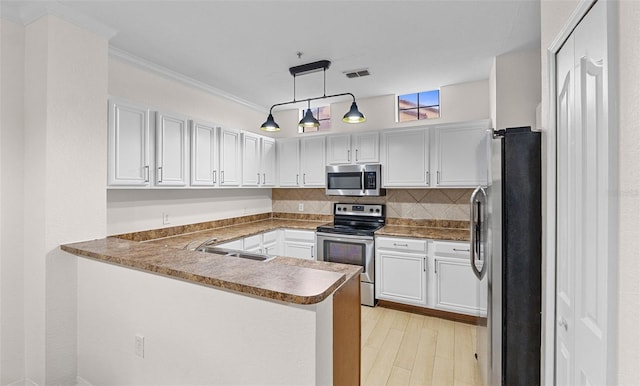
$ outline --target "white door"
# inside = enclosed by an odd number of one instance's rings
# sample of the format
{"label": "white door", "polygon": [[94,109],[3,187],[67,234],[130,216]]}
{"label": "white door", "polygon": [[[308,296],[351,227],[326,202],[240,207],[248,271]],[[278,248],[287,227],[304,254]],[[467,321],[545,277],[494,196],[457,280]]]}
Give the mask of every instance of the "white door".
{"label": "white door", "polygon": [[276,143],[274,139],[266,138],[263,137],[261,140],[261,167],[262,173],[261,182],[261,186],[275,186],[276,162]]}
{"label": "white door", "polygon": [[156,184],[170,186],[186,186],[188,183],[188,122],[187,118],[179,115],[156,112]]}
{"label": "white door", "polygon": [[149,159],[149,110],[145,107],[130,104],[116,100],[109,99],[108,155],[108,185],[148,185],[150,180]]}
{"label": "white door", "polygon": [[305,138],[301,139],[301,162],[302,182],[303,186],[316,186],[321,187],[325,186],[326,163],[325,162],[325,137],[314,137],[312,138]]}
{"label": "white door", "polygon": [[351,138],[350,134],[343,134],[341,135],[333,135],[327,137],[327,164],[331,165],[340,164],[348,164],[352,162],[351,147]]}
{"label": "white door", "polygon": [[191,121],[191,186],[215,186],[217,182],[217,157],[218,153],[217,134],[217,128],[215,125],[207,124],[195,121]]}
{"label": "white door", "polygon": [[380,161],[379,152],[379,136],[378,132],[357,134],[353,135],[354,161],[357,163],[377,163]]}
{"label": "white door", "polygon": [[260,169],[260,137],[252,134],[245,133],[242,135],[243,139],[243,144],[242,148],[243,158],[242,167],[243,171],[242,176],[242,186],[258,186],[261,178]]}
{"label": "white door", "polygon": [[429,186],[429,129],[420,128],[415,129],[398,130],[383,132],[382,137],[382,164],[384,165],[383,178],[383,187],[424,187]]}
{"label": "white door", "polygon": [[221,129],[220,157],[220,185],[225,186],[238,186],[240,183],[241,166],[240,149],[241,145],[240,138],[240,132],[235,130],[225,129]]}
{"label": "white door", "polygon": [[608,335],[609,298],[611,291],[607,278],[612,256],[609,245],[609,224],[609,217],[613,210],[609,198],[612,174],[609,170],[609,145],[608,108],[606,93],[608,89],[606,53],[606,3],[601,1],[596,3],[574,31],[556,57],[557,61],[557,198],[556,273],[557,277],[556,300],[556,384],[561,385],[598,385],[607,384]]}
{"label": "white door", "polygon": [[295,187],[300,185],[299,170],[300,156],[299,139],[292,139],[290,140],[278,140],[277,143],[278,175],[279,181],[278,185],[284,187],[290,186],[291,187]]}
{"label": "white door", "polygon": [[460,187],[464,186],[473,187],[481,185],[486,187],[488,178],[488,172],[487,159],[489,134],[487,128],[481,127],[456,127],[454,128],[437,128],[435,132],[435,152],[436,186],[443,186]]}
{"label": "white door", "polygon": [[378,250],[376,253],[376,298],[383,299],[409,304],[423,306],[427,306],[427,266],[426,255],[422,254],[416,254]]}

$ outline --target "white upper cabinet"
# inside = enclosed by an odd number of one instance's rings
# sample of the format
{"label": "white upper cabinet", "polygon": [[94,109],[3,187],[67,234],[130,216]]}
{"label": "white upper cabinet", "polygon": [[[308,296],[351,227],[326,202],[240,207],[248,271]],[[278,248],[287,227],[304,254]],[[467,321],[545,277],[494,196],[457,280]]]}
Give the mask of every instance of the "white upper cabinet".
{"label": "white upper cabinet", "polygon": [[415,128],[411,129],[401,129],[382,132],[381,155],[382,167],[383,187],[428,187],[430,182],[429,163],[429,133],[428,129],[422,128]]}
{"label": "white upper cabinet", "polygon": [[488,165],[489,131],[488,126],[446,127],[441,127],[434,129],[433,154],[434,158],[435,176],[434,186],[441,187],[474,187],[480,185],[487,185],[488,179]]}
{"label": "white upper cabinet", "polygon": [[260,183],[261,172],[260,174],[260,136],[248,133],[242,133],[242,144],[243,142],[242,151],[243,156],[242,167],[242,186],[258,186]]}
{"label": "white upper cabinet", "polygon": [[339,164],[379,163],[379,134],[376,132],[368,132],[370,133],[333,135],[327,137],[327,163],[332,165]]}
{"label": "white upper cabinet", "polygon": [[275,140],[271,138],[261,136],[256,134],[244,132],[242,135],[243,139],[243,169],[242,186],[271,186],[275,185],[276,156],[275,153]]}
{"label": "white upper cabinet", "polygon": [[278,175],[278,185],[282,187],[298,187],[300,184],[300,144],[298,138],[294,139],[285,139],[277,141],[277,153]]}
{"label": "white upper cabinet", "polygon": [[326,170],[325,151],[325,136],[314,136],[316,137],[304,138],[300,140],[301,155],[300,153],[300,169],[302,176],[302,186],[311,186],[322,187],[326,186],[325,179]]}
{"label": "white upper cabinet", "polygon": [[215,125],[196,121],[191,121],[191,186],[216,186],[218,177],[218,132],[219,128]]}
{"label": "white upper cabinet", "polygon": [[148,186],[150,179],[150,155],[149,108],[138,106],[114,99],[109,99],[108,152],[108,185],[139,186]]}
{"label": "white upper cabinet", "polygon": [[262,177],[260,182],[261,186],[275,186],[276,180],[276,143],[275,139],[265,137],[261,137],[261,147],[260,151],[261,157],[261,167]]}
{"label": "white upper cabinet", "polygon": [[220,136],[220,169],[219,186],[239,186],[241,181],[241,136],[239,131],[230,129],[222,128]]}
{"label": "white upper cabinet", "polygon": [[186,186],[188,182],[188,119],[183,116],[161,112],[156,112],[156,184],[160,186]]}

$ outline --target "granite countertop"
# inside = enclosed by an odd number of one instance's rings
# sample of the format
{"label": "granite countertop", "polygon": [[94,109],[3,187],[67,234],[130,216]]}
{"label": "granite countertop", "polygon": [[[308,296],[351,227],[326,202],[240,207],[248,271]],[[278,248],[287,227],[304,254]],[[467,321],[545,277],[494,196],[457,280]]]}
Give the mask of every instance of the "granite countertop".
{"label": "granite countertop", "polygon": [[255,222],[235,225],[143,242],[115,237],[63,245],[60,249],[76,255],[184,280],[203,285],[236,291],[269,299],[298,304],[315,304],[327,298],[345,282],[360,274],[362,268],[357,266],[314,261],[280,256],[263,262],[215,254],[182,249],[189,241],[202,242],[215,235],[219,243],[278,228],[313,229],[327,221],[308,221],[277,219],[267,219]]}
{"label": "granite countertop", "polygon": [[400,237],[423,238],[437,240],[470,241],[470,234],[468,229],[450,228],[427,227],[421,226],[386,225],[375,233],[376,236],[391,236]]}

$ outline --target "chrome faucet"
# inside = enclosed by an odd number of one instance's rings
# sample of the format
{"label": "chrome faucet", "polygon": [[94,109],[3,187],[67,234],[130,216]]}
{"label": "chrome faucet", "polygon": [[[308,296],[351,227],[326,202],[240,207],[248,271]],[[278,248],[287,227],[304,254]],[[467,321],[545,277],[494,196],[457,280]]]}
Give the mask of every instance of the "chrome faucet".
{"label": "chrome faucet", "polygon": [[[217,241],[218,240],[217,237],[211,237],[200,244],[195,248],[191,249],[193,250],[197,250],[201,248],[209,245]],[[182,248],[184,249],[189,249],[189,246],[196,240],[193,240],[191,241]]]}

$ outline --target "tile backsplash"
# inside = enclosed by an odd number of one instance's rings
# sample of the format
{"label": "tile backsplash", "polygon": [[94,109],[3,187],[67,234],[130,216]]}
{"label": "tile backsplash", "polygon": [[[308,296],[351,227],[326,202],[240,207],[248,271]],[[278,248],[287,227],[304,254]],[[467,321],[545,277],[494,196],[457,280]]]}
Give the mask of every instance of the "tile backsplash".
{"label": "tile backsplash", "polygon": [[304,188],[296,189],[274,188],[272,192],[272,212],[299,213],[299,204],[303,204],[304,208],[303,213],[322,214],[332,215],[334,202],[353,203],[365,203],[386,204],[387,218],[458,220],[469,220],[469,208],[468,204],[472,189],[386,189],[386,196],[380,197],[358,197],[326,196],[324,188],[318,189]]}

